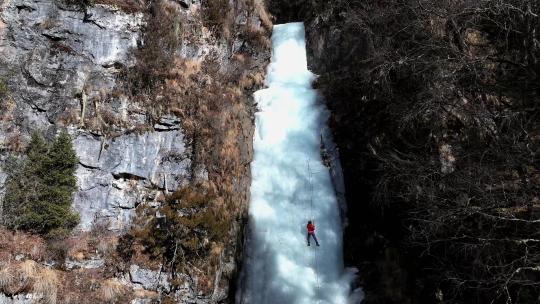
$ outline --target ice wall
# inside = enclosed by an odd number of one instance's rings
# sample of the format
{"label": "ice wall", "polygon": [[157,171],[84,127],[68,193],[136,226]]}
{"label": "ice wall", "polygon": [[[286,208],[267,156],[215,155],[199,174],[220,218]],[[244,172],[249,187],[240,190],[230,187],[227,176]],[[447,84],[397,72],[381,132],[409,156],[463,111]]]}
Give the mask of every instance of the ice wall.
{"label": "ice wall", "polygon": [[[268,88],[255,93],[260,111],[256,115],[256,132],[254,142],[255,157],[252,166],[252,178],[250,211],[250,236],[244,283],[238,299],[239,303],[263,304],[268,303],[349,303],[359,301],[350,299],[350,281],[354,275],[344,269],[342,259],[342,227],[339,208],[328,168],[322,165],[320,150],[321,131],[326,123],[326,108],[318,101],[316,91],[310,87],[314,76],[307,68],[303,23],[290,23],[274,26],[272,38],[273,48],[272,61],[268,69],[267,82]],[[317,228],[316,233],[321,246],[307,246],[305,225],[309,219],[314,219]]]}

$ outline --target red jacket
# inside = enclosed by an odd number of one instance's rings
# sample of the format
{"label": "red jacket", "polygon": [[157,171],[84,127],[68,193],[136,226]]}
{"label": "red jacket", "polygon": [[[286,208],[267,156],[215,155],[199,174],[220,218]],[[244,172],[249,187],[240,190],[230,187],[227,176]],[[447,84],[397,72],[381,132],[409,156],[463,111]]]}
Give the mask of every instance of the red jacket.
{"label": "red jacket", "polygon": [[308,232],[309,233],[314,233],[315,231],[315,225],[313,224],[307,224],[307,227],[306,225]]}

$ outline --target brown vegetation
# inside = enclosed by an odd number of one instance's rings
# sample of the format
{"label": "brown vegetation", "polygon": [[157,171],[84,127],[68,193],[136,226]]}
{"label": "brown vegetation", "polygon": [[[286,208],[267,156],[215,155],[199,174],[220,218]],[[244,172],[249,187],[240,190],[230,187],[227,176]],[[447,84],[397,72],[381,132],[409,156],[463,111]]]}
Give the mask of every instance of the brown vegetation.
{"label": "brown vegetation", "polygon": [[9,88],[4,79],[0,78],[0,110],[2,114],[2,116],[0,116],[0,121],[7,120],[7,115],[3,113],[10,112],[11,112],[15,106],[15,105],[10,95],[10,91]]}
{"label": "brown vegetation", "polygon": [[108,279],[101,283],[100,292],[100,299],[106,303],[116,303],[118,299],[125,295],[127,290],[126,286],[117,279]]}
{"label": "brown vegetation", "polygon": [[122,11],[129,14],[138,13],[143,11],[147,1],[145,0],[57,0],[73,6],[79,7],[79,9],[84,10],[88,7],[98,4],[110,5],[111,6],[116,7]]}
{"label": "brown vegetation", "polygon": [[[153,16],[146,30],[150,34],[145,38],[144,47],[136,51],[137,65],[132,69],[126,71],[125,76],[128,93],[142,104],[146,104],[156,119],[165,112],[173,113],[182,118],[183,128],[189,137],[195,158],[193,169],[203,164],[208,170],[211,182],[218,187],[216,194],[228,203],[232,196],[232,177],[245,174],[245,166],[239,163],[242,142],[248,140],[248,134],[244,134],[239,130],[251,116],[246,94],[262,84],[264,67],[253,68],[249,60],[250,54],[234,54],[233,58],[243,58],[229,62],[217,62],[214,55],[209,55],[205,58],[195,59],[183,59],[175,53],[183,37],[181,20],[175,19],[176,14],[174,7],[157,1],[151,11]],[[268,41],[268,33],[250,25],[253,39],[260,41]],[[263,49],[268,50],[268,42],[263,42]],[[216,3],[208,6],[215,9]],[[244,31],[243,25],[237,31]],[[231,209],[231,214],[237,213]]]}
{"label": "brown vegetation", "polygon": [[102,4],[109,5],[117,7],[124,12],[129,13],[138,13],[143,11],[145,6],[146,2],[145,0],[93,0],[94,5],[95,4]]}
{"label": "brown vegetation", "polygon": [[[113,137],[119,132],[139,132],[151,130],[154,121],[164,114],[172,113],[180,117],[193,152],[193,188],[188,191],[180,189],[171,195],[162,195],[164,206],[141,210],[141,218],[131,235],[125,235],[120,240],[98,227],[90,232],[76,233],[66,238],[45,241],[37,236],[9,232],[0,236],[0,256],[2,261],[13,261],[17,255],[24,254],[24,259],[31,258],[38,263],[55,262],[57,269],[48,269],[38,264],[36,273],[48,279],[40,283],[17,287],[19,293],[50,291],[49,298],[56,298],[58,303],[126,303],[138,294],[158,298],[158,294],[143,290],[132,291],[113,277],[126,271],[131,263],[143,266],[147,269],[169,271],[183,270],[199,283],[196,287],[208,294],[212,291],[217,269],[225,252],[235,240],[228,238],[233,221],[244,211],[247,194],[237,189],[247,190],[238,183],[247,183],[249,168],[243,160],[249,160],[249,149],[243,148],[250,140],[252,105],[246,96],[262,84],[265,66],[255,66],[250,59],[255,51],[251,45],[260,44],[259,50],[268,50],[268,31],[251,26],[250,41],[232,56],[243,60],[229,60],[228,55],[217,54],[224,39],[209,34],[188,39],[209,39],[203,42],[215,47],[210,54],[200,58],[185,59],[180,57],[182,39],[189,34],[185,32],[183,16],[174,1],[153,1],[149,8],[136,7],[137,1],[96,0],[61,0],[82,7],[99,3],[117,6],[125,12],[138,12],[140,8],[148,15],[140,50],[133,50],[137,64],[131,68],[125,68],[121,76],[126,87],[112,92],[95,92],[89,87],[75,97],[84,100],[85,113],[79,116],[76,110],[66,110],[61,119],[67,126],[81,120],[81,126]],[[150,113],[149,121],[145,125],[134,126],[103,106],[113,98],[127,97]],[[207,10],[205,20],[214,29],[227,28],[237,37],[246,32],[245,25],[233,25],[230,13],[222,21],[223,14],[217,15]],[[156,211],[165,214],[180,228],[167,231],[180,237],[173,242],[158,240],[161,236],[150,232],[164,232],[154,224],[162,219]],[[99,258],[105,259],[105,266],[95,269],[66,269],[65,261],[82,262]],[[197,175],[207,173],[209,181],[203,186],[199,185]],[[37,249],[26,248],[26,241],[15,240],[19,236],[25,240],[32,239]],[[9,269],[32,270],[15,261]],[[178,274],[172,284],[179,287],[186,278]],[[189,26],[200,26],[201,20],[191,20]],[[55,45],[57,51],[70,52],[62,45]],[[6,288],[10,288],[11,276],[5,276]],[[158,248],[177,244],[180,249]],[[260,3],[256,10],[260,13],[265,9]],[[50,20],[41,25],[46,28],[52,25]],[[265,16],[266,27],[270,26],[269,17]],[[228,1],[216,4],[228,6]],[[213,3],[206,7],[217,8]],[[19,249],[11,243],[19,244]]]}
{"label": "brown vegetation", "polygon": [[209,28],[215,33],[220,34],[226,34],[225,37],[229,36],[229,29],[233,16],[231,16],[231,10],[229,6],[229,0],[202,0],[201,2],[202,16],[204,24]]}
{"label": "brown vegetation", "polygon": [[[539,60],[540,5],[532,1],[313,1],[307,18],[325,17],[328,23],[317,26],[322,33],[314,34],[313,46],[316,50],[319,35],[326,35],[330,42],[320,55],[318,86],[323,90],[333,114],[331,122],[340,149],[350,202],[364,202],[350,205],[350,225],[346,233],[346,255],[348,263],[373,262],[364,269],[368,303],[515,303],[533,303],[539,297],[540,217],[538,171],[535,160],[539,142],[532,134],[538,129]],[[404,275],[395,275],[396,266]],[[340,31],[324,32],[334,28]]]}
{"label": "brown vegetation", "polygon": [[194,271],[197,278],[198,287],[208,292],[213,289],[213,276],[219,263],[223,246],[227,243],[230,227],[230,219],[223,205],[216,202],[217,198],[213,190],[202,184],[195,186],[187,186],[166,197],[165,201],[162,206],[155,208],[148,206],[139,206],[138,211],[138,216],[133,228],[129,235],[124,237],[118,251],[125,261],[132,261],[137,250],[135,244],[140,244],[144,250],[152,259],[157,260],[168,270],[172,273],[173,283],[179,286],[183,283],[183,273],[189,273]]}
{"label": "brown vegetation", "polygon": [[21,255],[27,258],[39,261],[43,260],[46,249],[46,244],[42,238],[37,236],[16,231],[9,230],[2,227],[0,227],[0,261],[8,261],[13,260],[16,256]]}
{"label": "brown vegetation", "polygon": [[23,262],[4,262],[0,271],[0,292],[1,292],[7,295],[14,295],[22,293],[32,293],[39,297],[42,303],[53,304],[57,303],[57,295],[58,279],[55,271],[39,265],[35,262],[31,260],[26,260]]}
{"label": "brown vegetation", "polygon": [[264,28],[268,31],[272,31],[273,26],[273,22],[272,20],[273,18],[269,13],[263,0],[253,0],[253,4],[255,11],[259,18]]}
{"label": "brown vegetation", "polygon": [[[172,284],[178,288],[186,278],[181,273],[188,273],[198,288],[209,294],[214,288],[215,276],[224,252],[234,241],[229,237],[233,222],[245,209],[245,194],[237,191],[240,181],[247,183],[248,166],[240,161],[249,159],[248,145],[251,140],[251,109],[246,95],[263,84],[264,66],[254,67],[249,50],[268,50],[268,32],[253,25],[248,29],[246,25],[227,25],[225,19],[214,19],[208,10],[222,4],[217,3],[204,7],[203,20],[211,28],[229,27],[242,34],[246,42],[243,53],[233,54],[231,60],[219,61],[219,54],[211,53],[205,57],[184,59],[176,53],[182,38],[192,43],[201,43],[201,37],[191,37],[184,32],[182,22],[178,19],[178,26],[162,27],[161,24],[174,24],[172,15],[177,13],[163,3],[157,2],[152,10],[155,19],[150,22],[146,30],[150,33],[161,30],[159,39],[149,35],[145,40],[144,46],[135,53],[138,64],[125,73],[128,93],[149,109],[155,119],[166,113],[172,113],[181,118],[183,128],[192,150],[192,177],[191,186],[186,186],[169,195],[161,196],[161,207],[140,206],[138,219],[132,231],[119,240],[118,255],[124,264],[154,261],[173,274]],[[198,175],[203,168],[207,171],[208,181],[201,185]],[[204,43],[214,44],[221,38],[210,37]],[[250,31],[252,36],[246,38],[244,33]],[[221,11],[218,18],[226,18]]]}
{"label": "brown vegetation", "polygon": [[[91,231],[72,235],[67,240],[46,241],[41,237],[27,233],[15,232],[0,228],[0,292],[10,296],[31,293],[41,303],[64,303],[83,304],[106,303],[127,303],[134,298],[149,299],[157,299],[157,293],[143,289],[133,290],[131,286],[114,277],[128,268],[121,265],[121,259],[117,254],[117,237],[114,233],[104,229],[102,225],[97,225]],[[93,269],[76,268],[68,270],[63,270],[66,260],[84,262],[95,258],[104,259],[106,266]],[[157,262],[134,257],[134,262],[149,269]],[[43,265],[55,261],[55,269]],[[159,269],[159,264],[155,269]]]}

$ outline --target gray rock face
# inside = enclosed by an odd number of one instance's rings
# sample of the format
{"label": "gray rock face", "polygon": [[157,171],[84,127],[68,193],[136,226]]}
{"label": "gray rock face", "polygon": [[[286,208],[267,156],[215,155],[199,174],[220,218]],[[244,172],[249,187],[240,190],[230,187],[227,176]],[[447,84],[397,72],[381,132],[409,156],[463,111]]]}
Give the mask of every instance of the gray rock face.
{"label": "gray rock face", "polygon": [[[129,64],[128,53],[131,48],[135,47],[140,33],[139,29],[142,23],[142,15],[125,14],[106,6],[96,5],[87,10],[92,16],[90,20],[84,20],[84,14],[75,7],[62,7],[57,4],[61,1],[47,0],[43,1],[14,0],[5,2],[1,5],[0,24],[0,61],[8,64],[0,69],[0,75],[7,79],[8,84],[18,84],[18,90],[14,94],[16,99],[24,101],[29,108],[25,109],[30,112],[37,111],[44,114],[50,122],[68,108],[79,106],[74,96],[82,91],[84,87],[103,88],[112,88],[115,84],[115,76],[118,72],[117,67]],[[19,68],[23,73],[18,73]]]}
{"label": "gray rock face", "polygon": [[[103,93],[117,86],[117,77],[121,67],[133,65],[130,53],[137,45],[143,20],[142,14],[127,14],[109,6],[97,5],[88,8],[87,16],[75,6],[68,6],[61,1],[49,0],[13,0],[0,3],[0,63],[0,76],[11,87],[17,87],[9,95],[14,105],[8,113],[0,113],[0,165],[4,162],[1,147],[7,147],[13,134],[20,134],[21,140],[27,139],[32,129],[53,130],[65,114],[75,113],[75,124],[82,114],[80,95],[85,92],[90,107],[97,108],[96,101],[103,102]],[[81,129],[70,129],[81,165],[76,172],[80,191],[75,195],[74,207],[81,217],[79,229],[88,230],[95,221],[108,223],[110,229],[117,230],[126,228],[134,214],[134,208],[143,201],[153,199],[159,191],[167,189],[174,190],[183,182],[190,164],[178,118],[166,115],[156,123],[155,131],[138,134],[121,131],[119,136],[109,138]],[[144,122],[146,114],[134,104],[122,97],[102,107],[134,123]],[[5,174],[0,168],[0,199],[2,199]]]}
{"label": "gray rock face", "polygon": [[[139,203],[147,203],[153,206],[159,204],[158,196],[175,190],[190,179],[203,180],[216,178],[215,168],[192,163],[191,143],[185,138],[180,119],[173,115],[156,116],[159,111],[140,104],[123,91],[122,72],[136,64],[132,50],[141,44],[141,30],[145,21],[143,14],[130,14],[112,6],[98,4],[88,7],[86,14],[78,7],[67,5],[65,0],[0,0],[0,80],[10,88],[9,97],[0,99],[0,209],[6,175],[2,168],[7,155],[20,155],[33,130],[41,130],[49,140],[62,128],[67,127],[80,160],[77,175],[79,189],[75,195],[73,207],[81,219],[78,230],[90,230],[94,223],[107,224],[109,229],[121,232],[129,227]],[[199,62],[216,63],[223,74],[245,68],[239,60],[249,60],[249,70],[262,70],[269,57],[269,52],[246,40],[246,25],[260,27],[260,23],[251,1],[241,0],[234,3],[234,32],[230,43],[218,38],[202,21],[200,0],[169,0],[165,5],[178,7],[178,14],[183,23],[182,44],[175,52],[182,58]],[[217,303],[226,298],[235,263],[242,250],[240,238],[231,237],[224,264],[215,280],[217,284],[211,296],[197,289],[197,276],[186,277],[183,285],[175,289],[174,296],[178,303]],[[248,100],[240,99],[245,105],[239,108],[241,119],[237,128],[242,169],[234,180],[235,204],[242,205],[245,211],[249,200],[249,163],[252,158],[253,113]],[[143,264],[133,266],[121,276],[129,288],[154,290],[159,294],[170,291],[170,275],[145,269]],[[103,268],[101,259],[82,261],[67,261],[66,268],[79,271]],[[0,303],[26,303],[35,302],[31,295],[17,295],[11,298],[0,294]],[[239,94],[247,94],[256,87],[240,88]],[[235,233],[241,230],[242,220],[234,223]],[[132,303],[144,303],[154,300],[138,299]]]}
{"label": "gray rock face", "polygon": [[11,297],[9,297],[1,293],[0,294],[0,304],[30,304],[34,303],[39,300],[39,297],[35,297],[31,294],[21,294]]}
{"label": "gray rock face", "polygon": [[144,289],[156,291],[162,289],[169,292],[171,287],[168,280],[168,274],[150,270],[142,268],[137,265],[131,265],[130,270],[130,274],[131,282],[135,284],[140,284]]}
{"label": "gray rock face", "polygon": [[[1,149],[9,145],[10,138],[19,133],[22,141],[27,139],[31,130],[56,128],[55,124],[66,114],[75,113],[75,120],[81,114],[80,96],[84,90],[91,108],[91,102],[102,101],[103,91],[109,91],[117,85],[117,77],[121,67],[133,65],[130,55],[131,49],[137,46],[143,19],[142,14],[126,14],[112,7],[97,5],[88,8],[86,21],[83,12],[76,7],[66,6],[62,1],[46,0],[13,0],[0,3],[0,63],[0,76],[11,87],[17,87],[9,95],[14,105],[8,113],[0,113],[0,168],[4,157]],[[110,229],[117,230],[126,228],[134,214],[134,208],[143,201],[153,199],[159,191],[177,188],[186,177],[190,164],[178,118],[169,115],[162,118],[155,125],[156,132],[148,132],[140,134],[122,132],[112,139],[81,129],[71,129],[75,148],[80,159],[77,175],[80,191],[75,195],[74,207],[81,217],[79,229],[88,230],[95,221],[108,223]],[[144,123],[146,114],[134,104],[123,98],[102,106],[133,123]],[[6,174],[0,169],[0,199],[2,199]]]}
{"label": "gray rock face", "polygon": [[173,190],[186,181],[189,176],[189,170],[191,163],[188,151],[184,144],[184,137],[179,129],[165,132],[148,132],[141,134],[127,134],[109,140],[83,132],[76,134],[73,143],[79,157],[81,166],[77,170],[79,190],[74,199],[74,207],[79,213],[81,217],[80,229],[89,230],[95,221],[107,221],[110,229],[116,230],[127,228],[134,214],[134,208],[142,202],[151,200],[156,196],[158,191]]}
{"label": "gray rock face", "polygon": [[158,122],[154,125],[154,129],[160,131],[167,131],[176,130],[180,129],[180,121],[177,117],[170,115],[166,115],[162,117],[161,117]]}
{"label": "gray rock face", "polygon": [[[27,141],[31,130],[55,130],[56,124],[69,114],[80,115],[80,94],[84,90],[88,96],[88,100],[99,98],[103,92],[115,87],[120,66],[131,66],[130,50],[136,46],[143,20],[142,14],[126,14],[112,7],[97,5],[88,8],[89,20],[77,7],[65,5],[63,1],[49,0],[13,0],[0,2],[0,79],[12,89],[0,105],[0,197],[2,199],[5,176],[1,168],[6,155],[5,148],[13,144],[13,140]],[[96,168],[79,168],[78,177],[81,190],[76,196],[76,208],[82,219],[80,228],[88,229],[92,218],[105,214],[112,220],[111,228],[122,228],[130,216],[123,208],[127,206],[131,208],[141,199],[139,194],[125,186],[113,188],[113,173],[122,178],[123,174],[144,175],[144,179],[159,183],[158,176],[168,176],[164,172],[184,166],[177,163],[164,161],[165,153],[181,144],[182,136],[178,130],[176,134],[148,134],[141,137],[133,135],[119,137],[110,142],[115,152],[107,153],[112,149],[104,149],[104,161],[111,165],[89,163]],[[99,138],[96,143],[90,140],[77,142],[75,147],[84,160],[98,158],[101,146]],[[125,164],[112,171],[112,163],[123,154],[119,153],[121,145],[127,145],[121,153],[128,153],[132,160],[144,165],[131,168]],[[80,130],[71,132],[77,134],[77,138],[94,138],[88,131]],[[141,150],[140,144],[151,143],[153,151]],[[164,162],[168,167],[160,171],[154,168]],[[126,117],[132,121],[141,121],[140,117]],[[121,197],[128,197],[127,202],[119,203]],[[120,104],[115,111],[125,111]],[[120,179],[117,184],[128,183]],[[175,147],[172,140],[178,140]],[[141,153],[131,153],[140,149]],[[140,188],[140,184],[133,187]]]}
{"label": "gray rock face", "polygon": [[105,261],[102,259],[91,259],[79,262],[80,261],[73,261],[68,259],[65,263],[65,267],[68,271],[69,270],[80,268],[89,269],[94,269],[102,267],[105,265]]}

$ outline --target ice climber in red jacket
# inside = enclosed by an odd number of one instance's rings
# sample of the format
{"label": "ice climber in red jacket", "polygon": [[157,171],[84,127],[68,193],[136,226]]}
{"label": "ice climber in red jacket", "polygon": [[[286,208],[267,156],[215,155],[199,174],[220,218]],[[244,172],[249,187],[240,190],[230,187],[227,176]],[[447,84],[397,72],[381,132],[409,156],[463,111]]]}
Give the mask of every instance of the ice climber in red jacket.
{"label": "ice climber in red jacket", "polygon": [[315,241],[317,246],[319,246],[319,244],[315,234],[315,225],[311,222],[313,221],[308,221],[308,223],[306,227],[307,229],[307,245],[310,246],[310,237],[314,237],[313,238]]}

